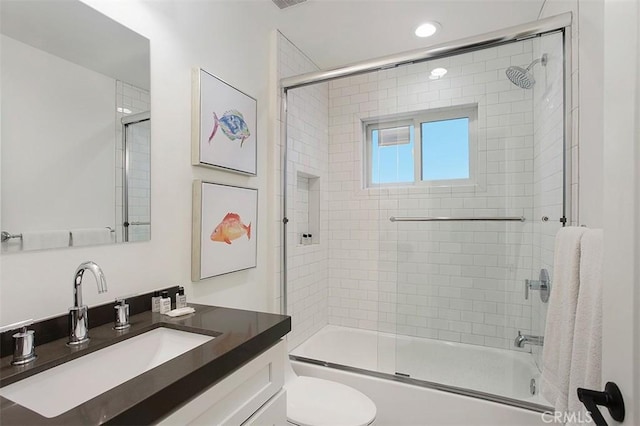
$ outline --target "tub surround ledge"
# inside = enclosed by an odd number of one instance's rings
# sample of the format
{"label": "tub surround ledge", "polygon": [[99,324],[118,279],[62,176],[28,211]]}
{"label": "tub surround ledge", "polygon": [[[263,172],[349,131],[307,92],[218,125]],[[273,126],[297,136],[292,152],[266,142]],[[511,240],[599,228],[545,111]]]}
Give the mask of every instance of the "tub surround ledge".
{"label": "tub surround ledge", "polygon": [[[112,322],[89,329],[91,340],[80,348],[69,348],[66,344],[67,339],[63,338],[36,346],[37,359],[29,365],[19,367],[10,365],[11,355],[0,358],[0,388],[71,360],[157,328],[162,327],[212,336],[214,339],[128,381],[56,417],[48,418],[0,396],[0,417],[3,425],[112,424],[149,424],[160,420],[210,386],[216,383],[276,343],[291,330],[291,319],[287,316],[189,303],[197,312],[186,316],[175,318],[147,311],[131,316],[129,329],[119,332],[114,330]],[[69,382],[69,391],[79,391],[76,384]],[[101,368],[118,369],[118,365],[105,365]]]}

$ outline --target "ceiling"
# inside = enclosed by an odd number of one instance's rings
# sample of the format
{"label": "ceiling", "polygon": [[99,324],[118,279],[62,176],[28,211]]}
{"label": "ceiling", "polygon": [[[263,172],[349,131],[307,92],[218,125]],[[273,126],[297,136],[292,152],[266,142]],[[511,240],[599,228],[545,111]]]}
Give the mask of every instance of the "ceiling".
{"label": "ceiling", "polygon": [[[279,11],[279,30],[323,70],[401,52],[430,46],[536,20],[545,0],[310,0]],[[442,25],[440,32],[430,38],[420,39],[414,36],[414,28],[426,21],[436,21]]]}
{"label": "ceiling", "polygon": [[1,0],[0,5],[0,32],[11,38],[81,66],[148,90],[149,86],[149,40],[107,17],[85,4],[77,1],[25,0]]}

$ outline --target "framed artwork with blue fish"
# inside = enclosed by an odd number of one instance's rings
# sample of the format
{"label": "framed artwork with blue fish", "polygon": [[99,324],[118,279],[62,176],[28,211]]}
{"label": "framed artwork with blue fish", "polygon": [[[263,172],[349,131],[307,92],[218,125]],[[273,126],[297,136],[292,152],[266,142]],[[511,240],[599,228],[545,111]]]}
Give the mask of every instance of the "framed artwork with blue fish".
{"label": "framed artwork with blue fish", "polygon": [[254,189],[220,184],[196,180],[193,183],[192,262],[192,281],[197,281],[221,275],[256,267],[257,263],[257,248],[256,237],[257,233],[258,191]]}
{"label": "framed artwork with blue fish", "polygon": [[193,100],[192,115],[192,164],[223,169],[234,172],[255,176],[257,172],[257,100],[202,69],[194,69],[192,95]]}

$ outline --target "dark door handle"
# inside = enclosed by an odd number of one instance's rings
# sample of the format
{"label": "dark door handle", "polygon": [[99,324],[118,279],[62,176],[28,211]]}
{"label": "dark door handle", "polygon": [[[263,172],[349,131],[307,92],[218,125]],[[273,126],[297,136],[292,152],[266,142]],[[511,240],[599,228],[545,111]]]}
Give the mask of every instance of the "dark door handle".
{"label": "dark door handle", "polygon": [[607,407],[612,418],[617,421],[622,422],[625,416],[625,409],[622,395],[617,385],[611,381],[605,384],[605,389],[603,392],[580,388],[577,389],[578,398],[585,406],[590,413],[597,426],[608,426],[597,406],[599,405]]}

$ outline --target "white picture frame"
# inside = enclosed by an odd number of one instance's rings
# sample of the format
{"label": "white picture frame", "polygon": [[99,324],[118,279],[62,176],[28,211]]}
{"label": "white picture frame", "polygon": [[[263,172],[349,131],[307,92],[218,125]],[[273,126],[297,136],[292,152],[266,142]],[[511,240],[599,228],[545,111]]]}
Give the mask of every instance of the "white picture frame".
{"label": "white picture frame", "polygon": [[255,189],[196,180],[193,183],[192,261],[192,281],[198,281],[208,278],[257,267],[257,237],[258,190]]}
{"label": "white picture frame", "polygon": [[192,164],[198,166],[211,167],[252,176],[257,176],[257,100],[249,95],[237,89],[215,76],[202,69],[193,69],[192,81]]}

